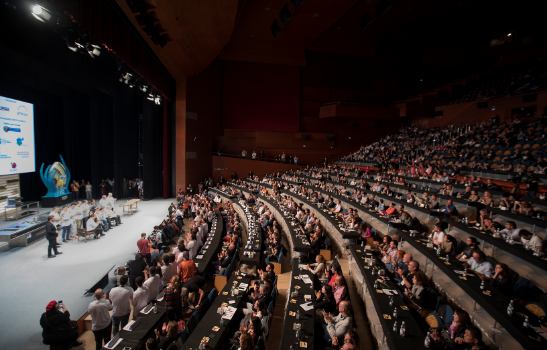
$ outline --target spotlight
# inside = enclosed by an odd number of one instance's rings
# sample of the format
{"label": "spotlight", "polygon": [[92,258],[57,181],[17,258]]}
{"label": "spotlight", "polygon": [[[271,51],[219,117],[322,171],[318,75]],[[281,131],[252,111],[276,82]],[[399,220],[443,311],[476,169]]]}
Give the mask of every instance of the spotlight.
{"label": "spotlight", "polygon": [[156,105],[160,105],[161,103],[161,96],[159,95],[157,95],[154,100],[154,102]]}
{"label": "spotlight", "polygon": [[75,52],[79,51],[78,50],[78,46],[77,48],[76,44],[72,43],[67,43],[67,48],[72,51]]}
{"label": "spotlight", "polygon": [[92,44],[90,45],[88,45],[88,49],[87,50],[89,55],[93,58],[100,56],[101,52],[101,50],[100,46]]}
{"label": "spotlight", "polygon": [[512,33],[510,32],[505,35],[509,38],[512,36]]}
{"label": "spotlight", "polygon": [[156,96],[152,93],[149,93],[147,96],[147,100],[152,101],[154,101],[155,97]]}
{"label": "spotlight", "polygon": [[52,16],[51,15],[51,14],[47,9],[40,5],[36,4],[34,5],[33,5],[31,9],[31,13],[35,19],[36,19],[41,22],[46,22],[50,20]]}
{"label": "spotlight", "polygon": [[140,88],[140,90],[144,93],[146,93],[148,89],[148,86],[143,84]]}
{"label": "spotlight", "polygon": [[128,72],[126,72],[122,74],[119,80],[119,81],[124,83],[128,85],[129,85],[130,81],[132,78],[132,74]]}

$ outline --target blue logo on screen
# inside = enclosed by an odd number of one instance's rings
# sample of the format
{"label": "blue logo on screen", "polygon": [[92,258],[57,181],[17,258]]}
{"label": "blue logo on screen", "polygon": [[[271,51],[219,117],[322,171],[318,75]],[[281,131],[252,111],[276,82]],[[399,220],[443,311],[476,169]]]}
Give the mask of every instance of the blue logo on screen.
{"label": "blue logo on screen", "polygon": [[18,109],[17,115],[20,116],[28,116],[27,110],[25,106],[19,106]]}

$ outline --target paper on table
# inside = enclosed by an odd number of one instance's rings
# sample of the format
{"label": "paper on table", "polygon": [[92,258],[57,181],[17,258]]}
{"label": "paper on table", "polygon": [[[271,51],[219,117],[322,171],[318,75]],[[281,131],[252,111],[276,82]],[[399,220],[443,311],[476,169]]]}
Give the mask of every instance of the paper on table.
{"label": "paper on table", "polygon": [[305,310],[303,311],[308,311],[314,309],[313,303],[312,302],[308,302],[308,303],[301,304],[300,307],[301,307]]}
{"label": "paper on table", "polygon": [[305,283],[308,284],[313,285],[313,282],[308,275],[300,275],[301,280]]}
{"label": "paper on table", "polygon": [[135,322],[135,320],[131,320],[126,324],[127,325],[123,327],[123,330],[130,331],[132,331],[131,327]]}
{"label": "paper on table", "polygon": [[146,314],[148,314],[153,310],[154,306],[150,304],[151,305],[149,305],[145,307],[141,310],[141,313]]}
{"label": "paper on table", "polygon": [[116,341],[116,338],[114,338],[105,345],[103,346],[107,349],[113,349],[117,347],[123,340],[122,338],[118,338]]}
{"label": "paper on table", "polygon": [[222,317],[222,319],[224,319],[231,320],[232,319],[234,315],[237,310],[235,307],[229,306],[228,307],[226,311]]}

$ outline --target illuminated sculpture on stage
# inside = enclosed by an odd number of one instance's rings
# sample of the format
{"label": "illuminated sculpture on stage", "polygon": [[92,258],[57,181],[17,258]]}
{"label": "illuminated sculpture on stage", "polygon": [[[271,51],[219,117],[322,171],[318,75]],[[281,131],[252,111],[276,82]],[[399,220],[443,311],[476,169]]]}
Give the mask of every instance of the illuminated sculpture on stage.
{"label": "illuminated sculpture on stage", "polygon": [[70,195],[68,187],[70,182],[71,176],[70,172],[61,154],[60,157],[61,162],[55,162],[47,167],[44,172],[44,164],[43,162],[40,168],[40,176],[42,180],[48,191],[47,194],[42,197],[43,199],[50,198],[60,198],[65,197]]}

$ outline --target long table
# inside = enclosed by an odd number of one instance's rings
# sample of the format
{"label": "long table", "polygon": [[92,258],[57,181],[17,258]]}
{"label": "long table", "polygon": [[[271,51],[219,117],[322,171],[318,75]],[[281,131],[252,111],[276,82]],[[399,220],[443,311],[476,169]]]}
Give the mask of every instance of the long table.
{"label": "long table", "polygon": [[246,203],[242,203],[234,202],[234,205],[239,206],[243,212],[245,220],[247,224],[247,239],[242,250],[240,261],[242,263],[253,266],[259,266],[261,262],[263,242],[263,232],[260,226],[256,215]]}
{"label": "long table", "polygon": [[[547,289],[547,280],[539,278],[547,269],[547,261],[545,257],[539,257],[535,256],[529,251],[525,250],[522,246],[509,244],[503,240],[488,235],[470,226],[455,222],[451,222],[449,228],[449,232],[461,239],[465,238],[453,231],[455,230],[460,231],[475,237],[479,242],[483,242],[482,247],[486,248],[484,242],[497,248],[489,251],[490,255],[500,261],[505,263],[510,266],[521,275],[534,281],[543,289]],[[423,221],[425,217],[429,216],[432,218],[427,210],[384,195],[380,195],[374,192],[366,191],[359,187],[350,185],[342,185],[346,188],[348,188],[354,191],[363,191],[374,196],[405,205],[405,208],[415,216],[418,216]],[[324,181],[339,185],[330,181],[326,180]],[[336,195],[329,192],[329,195]]]}
{"label": "long table", "polygon": [[[308,254],[311,250],[311,246],[308,238],[297,231],[298,221],[289,214],[277,201],[272,198],[269,198],[259,193],[253,193],[252,190],[239,186],[235,184],[229,184],[232,186],[243,192],[252,193],[259,199],[265,203],[271,208],[278,212],[279,214],[285,222],[287,226],[292,251],[303,253],[304,255]],[[255,183],[255,185],[260,185],[262,184]]]}
{"label": "long table", "polygon": [[[303,268],[303,264],[299,266],[299,259],[293,259],[291,281],[283,325],[282,337],[280,345],[280,350],[297,349],[314,349],[315,337],[315,311],[312,304],[315,300],[315,295],[313,287],[313,274],[308,270]],[[311,305],[311,308],[306,311],[301,305]]]}
{"label": "long table", "polygon": [[[133,324],[129,324],[123,329],[121,329],[117,336],[112,339],[110,343],[115,344],[118,338],[122,339],[114,349],[115,350],[119,350],[123,349],[128,350],[142,349],[147,338],[149,336],[153,335],[154,330],[166,319],[167,314],[166,307],[164,302],[157,302],[155,312],[154,307],[151,303],[141,311]],[[149,309],[151,310],[146,314],[142,312]],[[108,348],[103,346],[102,350],[108,350]]]}
{"label": "long table", "polygon": [[194,259],[198,272],[203,275],[208,269],[211,265],[211,261],[215,258],[217,252],[220,244],[222,241],[222,234],[224,230],[224,221],[221,213],[217,211],[213,220],[210,231],[204,244],[200,250],[198,254]]}
{"label": "long table", "polygon": [[[505,219],[514,221],[521,226],[526,226],[531,232],[539,232],[546,236],[547,232],[547,223],[543,219],[527,216],[519,215],[496,208],[488,208],[492,213]],[[442,186],[442,183],[429,180],[422,179],[406,178],[408,182],[416,185],[420,184],[421,186],[420,190],[426,189],[427,190],[433,186],[436,188]],[[470,207],[475,206],[480,208],[481,207],[480,203],[470,202],[463,199],[437,194],[438,198],[443,200],[452,199],[455,205]],[[410,190],[404,186],[383,181],[381,182],[388,185],[392,189],[399,189],[398,193],[405,193]],[[368,183],[376,181],[366,178],[342,175],[335,173],[338,176],[342,176],[356,180],[362,180]],[[535,200],[537,201],[533,201],[536,205],[543,206],[547,205],[547,203],[542,202]],[[324,176],[328,176],[329,180],[332,180],[332,176],[330,172],[328,174],[324,174]],[[427,182],[429,187],[425,187],[419,182]]]}
{"label": "long table", "polygon": [[[234,331],[238,327],[242,312],[241,309],[244,305],[249,284],[251,280],[250,276],[235,272],[230,278],[223,289],[216,298],[196,327],[184,344],[184,349],[192,349],[197,350],[201,343],[206,343],[206,349],[226,349],[230,347],[227,341]],[[217,312],[221,308],[235,308],[236,310],[230,319],[226,319],[227,313],[223,316]]]}
{"label": "long table", "polygon": [[516,311],[512,317],[507,316],[506,310],[511,300],[510,296],[494,288],[487,283],[483,285],[483,289],[481,289],[481,279],[473,273],[466,272],[466,266],[456,259],[450,256],[438,256],[432,246],[426,238],[412,238],[402,231],[401,233],[407,241],[414,242],[413,246],[435,263],[437,267],[460,286],[472,298],[479,304],[506,330],[521,344],[524,349],[547,348],[547,341],[529,328],[522,327],[523,320],[516,316]]}
{"label": "long table", "polygon": [[[392,281],[386,278],[381,282],[376,282],[379,277],[373,274],[374,267],[383,266],[380,260],[372,251],[352,246],[350,265],[353,271],[352,276],[356,282],[357,289],[364,301],[367,309],[367,316],[370,322],[372,331],[379,344],[379,349],[420,349],[423,345],[425,335],[417,319],[411,312],[400,292]],[[403,320],[405,324],[406,333],[403,337],[399,332]],[[398,329],[393,328],[396,320]],[[397,318],[393,313],[396,308]]]}
{"label": "long table", "polygon": [[[429,276],[436,272],[442,272],[442,274],[435,274],[436,281],[443,290],[450,296],[456,297],[457,292],[455,288],[450,288],[449,285],[458,287],[464,294],[457,295],[458,300],[466,296],[471,297],[475,306],[471,308],[476,309],[478,305],[486,313],[480,315],[477,311],[473,316],[487,317],[492,323],[493,329],[483,329],[483,331],[490,335],[492,341],[499,345],[503,342],[519,348],[528,349],[534,348],[537,344],[530,336],[528,330],[524,330],[516,326],[514,321],[508,318],[504,311],[507,305],[501,306],[481,293],[477,292],[473,285],[459,278],[458,274],[446,266],[442,260],[438,259],[434,253],[416,241],[406,233],[399,231],[406,244],[426,260],[420,263],[425,266],[423,270],[427,270],[427,266],[429,263]],[[346,198],[334,193],[325,194],[338,199],[343,202],[350,203],[354,207],[382,222],[389,227],[389,221],[385,218],[365,207],[357,203],[353,202],[351,198]],[[503,337],[503,332],[499,335],[500,330],[494,330],[500,326],[506,331],[508,336]],[[321,192],[323,190],[311,187],[313,190]],[[435,265],[435,269],[431,269],[431,265]],[[447,280],[443,280],[443,274]]]}

